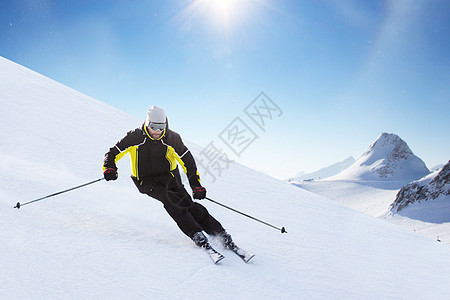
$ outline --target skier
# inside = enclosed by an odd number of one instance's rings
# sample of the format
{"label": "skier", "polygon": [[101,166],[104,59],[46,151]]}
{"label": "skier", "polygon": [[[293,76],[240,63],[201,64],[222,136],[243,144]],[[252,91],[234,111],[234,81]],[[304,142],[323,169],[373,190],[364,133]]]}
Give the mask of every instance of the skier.
{"label": "skier", "polygon": [[231,249],[235,246],[231,237],[214,217],[210,215],[206,208],[193,200],[182,184],[178,167],[179,163],[187,175],[194,199],[205,199],[207,190],[200,184],[200,179],[194,158],[183,142],[179,134],[169,129],[167,118],[163,109],[152,105],[148,110],[146,119],[141,127],[130,131],[105,154],[103,169],[104,178],[108,181],[118,179],[116,162],[128,153],[131,159],[132,179],[140,192],[160,201],[167,212],[177,224],[183,233],[193,240],[196,245],[203,248],[209,248],[208,238],[204,235],[202,231],[210,235],[219,237],[226,248]]}

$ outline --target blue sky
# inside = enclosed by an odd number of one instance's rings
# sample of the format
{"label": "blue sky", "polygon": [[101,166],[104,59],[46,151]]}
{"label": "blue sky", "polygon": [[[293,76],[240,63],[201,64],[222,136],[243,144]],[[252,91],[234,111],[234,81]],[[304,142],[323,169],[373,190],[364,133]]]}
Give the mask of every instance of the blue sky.
{"label": "blue sky", "polygon": [[[415,154],[422,158],[430,167],[450,160],[449,118],[450,104],[450,3],[446,1],[408,1],[404,0],[374,1],[201,0],[193,1],[85,1],[1,0],[0,5],[0,55],[144,120],[148,106],[155,104],[165,108],[172,128],[186,139],[206,148],[210,145],[233,160],[280,178],[287,178],[301,171],[312,171],[352,156],[358,158],[382,132],[396,133],[407,142]],[[238,125],[248,131],[239,148],[223,135]],[[260,105],[260,117],[246,113],[263,103],[258,96],[262,93],[274,111]]]}

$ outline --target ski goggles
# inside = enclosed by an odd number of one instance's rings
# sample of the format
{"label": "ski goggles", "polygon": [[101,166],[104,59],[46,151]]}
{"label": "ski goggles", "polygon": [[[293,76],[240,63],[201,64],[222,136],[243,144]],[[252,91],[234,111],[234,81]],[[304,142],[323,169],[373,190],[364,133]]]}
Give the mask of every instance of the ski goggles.
{"label": "ski goggles", "polygon": [[149,128],[154,131],[164,131],[166,127],[166,124],[164,123],[149,123]]}

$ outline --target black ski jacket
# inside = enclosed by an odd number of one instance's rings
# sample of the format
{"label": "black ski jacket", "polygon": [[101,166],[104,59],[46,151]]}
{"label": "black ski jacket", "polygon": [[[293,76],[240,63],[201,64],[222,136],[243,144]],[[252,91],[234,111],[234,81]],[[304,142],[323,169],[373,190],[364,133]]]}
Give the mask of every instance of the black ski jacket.
{"label": "black ski jacket", "polygon": [[146,179],[163,177],[169,174],[179,178],[178,163],[181,165],[188,178],[191,188],[201,186],[200,179],[194,158],[189,150],[184,144],[179,134],[169,129],[167,125],[165,130],[162,135],[158,140],[154,140],[147,131],[145,124],[140,127],[130,131],[105,154],[103,166],[103,170],[110,168],[117,170],[116,162],[128,153],[130,154],[132,175],[134,180],[142,183]]}

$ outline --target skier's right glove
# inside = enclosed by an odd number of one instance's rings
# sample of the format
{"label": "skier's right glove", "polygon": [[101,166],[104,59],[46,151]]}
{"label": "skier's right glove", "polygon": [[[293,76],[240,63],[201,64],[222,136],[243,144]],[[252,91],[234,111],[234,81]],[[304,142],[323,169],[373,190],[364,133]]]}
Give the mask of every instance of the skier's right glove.
{"label": "skier's right glove", "polygon": [[194,199],[196,199],[200,200],[205,198],[206,196],[206,189],[204,187],[200,186],[201,187],[194,187],[193,190],[193,195]]}
{"label": "skier's right glove", "polygon": [[109,181],[112,180],[116,180],[118,178],[118,174],[116,170],[112,168],[107,168],[103,173],[105,180]]}

